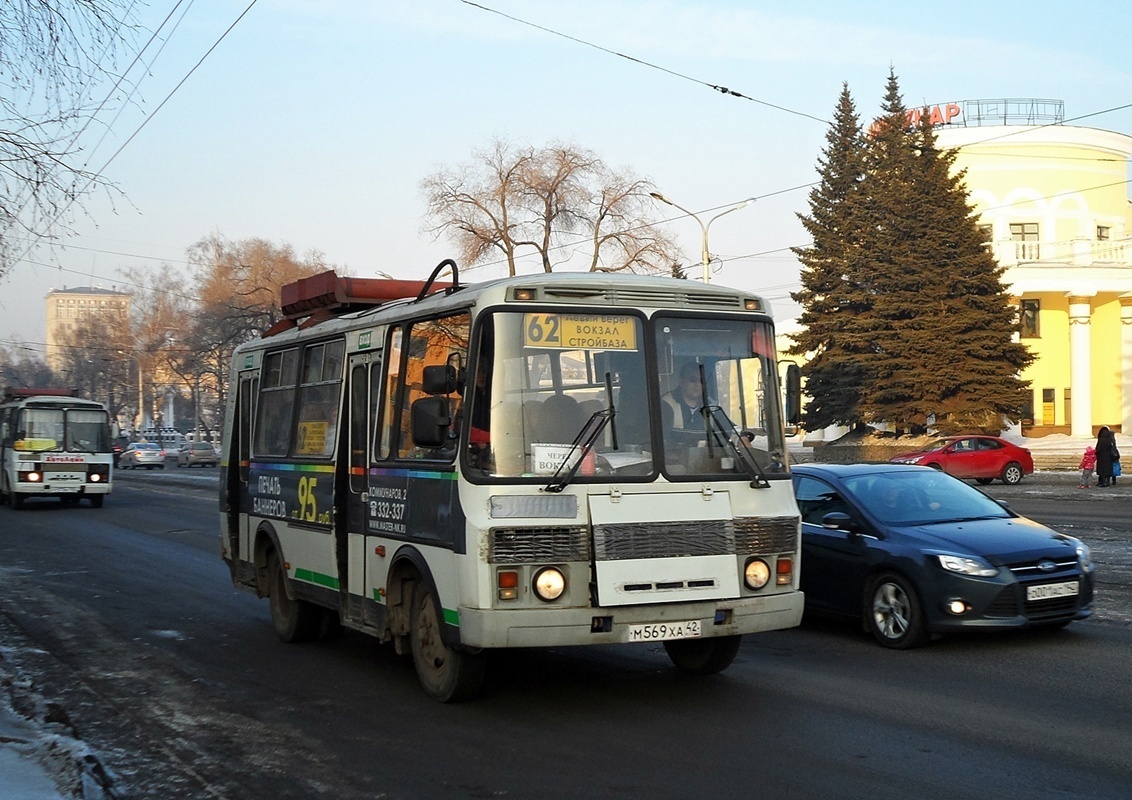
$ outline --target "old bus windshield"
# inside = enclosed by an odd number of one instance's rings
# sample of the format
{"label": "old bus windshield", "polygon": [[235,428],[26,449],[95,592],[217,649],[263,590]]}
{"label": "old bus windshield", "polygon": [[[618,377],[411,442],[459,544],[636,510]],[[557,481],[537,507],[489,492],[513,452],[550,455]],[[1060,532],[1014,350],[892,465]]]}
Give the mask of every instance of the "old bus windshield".
{"label": "old bus windshield", "polygon": [[785,445],[778,410],[778,389],[773,332],[769,324],[761,321],[696,318],[672,315],[654,319],[665,471],[672,477],[726,475],[744,471],[744,464],[753,459],[754,471],[772,474],[786,471]]}
{"label": "old bus windshield", "polygon": [[[773,332],[768,322],[664,314],[648,322],[634,315],[515,312],[498,312],[486,319],[480,338],[480,363],[470,395],[469,467],[472,475],[500,478],[548,478],[577,465],[574,480],[649,479],[661,471],[674,480],[749,477],[786,472],[785,448],[778,411]],[[612,416],[588,448],[582,432],[595,430],[595,415]],[[646,337],[655,340],[655,363],[647,364]]]}
{"label": "old bus windshield", "polygon": [[98,409],[30,408],[21,410],[16,426],[14,449],[19,450],[104,453],[110,451],[108,416],[104,410]]}
{"label": "old bus windshield", "polygon": [[[480,364],[472,386],[469,442],[471,470],[484,476],[550,478],[571,458],[582,458],[576,473],[577,481],[602,476],[647,476],[655,474],[649,417],[643,326],[641,318],[622,314],[594,314],[498,312],[487,318],[481,333]],[[616,414],[587,452],[570,450],[589,419],[612,408]]]}

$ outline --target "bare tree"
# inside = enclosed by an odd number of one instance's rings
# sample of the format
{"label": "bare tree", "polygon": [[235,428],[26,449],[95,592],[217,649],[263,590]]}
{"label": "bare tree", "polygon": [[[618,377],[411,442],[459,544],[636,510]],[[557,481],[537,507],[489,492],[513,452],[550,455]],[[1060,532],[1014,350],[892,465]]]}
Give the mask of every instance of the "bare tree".
{"label": "bare tree", "polygon": [[45,359],[33,347],[16,342],[9,347],[0,345],[0,390],[7,387],[20,388],[50,388],[59,386],[59,379],[48,366]]}
{"label": "bare tree", "polygon": [[313,251],[302,257],[296,255],[289,245],[271,243],[261,239],[251,239],[234,242],[215,234],[199,241],[189,249],[189,259],[193,266],[197,301],[191,327],[185,330],[185,342],[194,359],[194,364],[182,366],[182,372],[192,372],[214,400],[216,407],[213,417],[219,424],[226,399],[229,369],[232,355],[237,346],[254,338],[282,318],[280,290],[284,284],[331,269],[321,252]]}
{"label": "bare tree", "polygon": [[472,163],[453,168],[443,168],[421,182],[428,204],[426,231],[436,236],[448,235],[458,247],[458,258],[470,267],[501,255],[511,276],[517,274],[517,258],[526,250],[537,254],[545,273],[572,259],[578,250],[589,248],[585,261],[590,272],[634,272],[671,274],[679,253],[672,239],[654,227],[649,192],[654,188],[649,181],[610,169],[594,153],[572,145],[554,144],[542,148],[516,147],[497,139],[489,149],[474,152]]}
{"label": "bare tree", "polygon": [[101,79],[114,74],[116,53],[126,48],[133,25],[135,3],[130,0],[11,0],[0,4],[0,277],[8,271],[24,243],[16,233],[42,236],[48,226],[68,221],[71,207],[88,191],[108,184],[79,161],[78,137],[97,109],[91,94]]}

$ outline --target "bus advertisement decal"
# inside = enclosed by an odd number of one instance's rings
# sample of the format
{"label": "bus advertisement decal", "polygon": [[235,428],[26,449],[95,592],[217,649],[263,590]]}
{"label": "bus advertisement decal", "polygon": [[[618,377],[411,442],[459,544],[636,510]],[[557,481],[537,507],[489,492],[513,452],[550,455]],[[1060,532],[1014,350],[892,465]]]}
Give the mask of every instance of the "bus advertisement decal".
{"label": "bus advertisement decal", "polygon": [[327,526],[331,524],[333,478],[333,468],[328,465],[280,464],[257,463],[253,462],[250,467],[250,478],[248,488],[252,514],[260,516],[297,522]]}
{"label": "bus advertisement decal", "polygon": [[445,544],[463,553],[464,517],[458,498],[458,485],[455,472],[399,469],[372,469],[369,478],[369,497],[366,528],[369,533]]}

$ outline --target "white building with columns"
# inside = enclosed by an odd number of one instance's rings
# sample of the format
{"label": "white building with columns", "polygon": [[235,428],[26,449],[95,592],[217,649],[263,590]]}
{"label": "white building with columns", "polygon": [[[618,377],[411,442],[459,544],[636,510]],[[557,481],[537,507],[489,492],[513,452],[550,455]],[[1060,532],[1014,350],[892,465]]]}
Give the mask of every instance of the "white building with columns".
{"label": "white building with columns", "polygon": [[1037,357],[1022,376],[1032,383],[1032,413],[1021,425],[1025,436],[1065,433],[1077,437],[1092,437],[1102,425],[1132,435],[1132,204],[1129,199],[1129,159],[1132,154],[1132,136],[1106,130],[1062,124],[1064,106],[1057,100],[983,100],[949,104],[951,121],[937,128],[940,147],[957,148],[956,168],[964,169],[970,198],[997,259],[1006,269],[1003,280],[1020,308],[1023,322],[1022,340]]}

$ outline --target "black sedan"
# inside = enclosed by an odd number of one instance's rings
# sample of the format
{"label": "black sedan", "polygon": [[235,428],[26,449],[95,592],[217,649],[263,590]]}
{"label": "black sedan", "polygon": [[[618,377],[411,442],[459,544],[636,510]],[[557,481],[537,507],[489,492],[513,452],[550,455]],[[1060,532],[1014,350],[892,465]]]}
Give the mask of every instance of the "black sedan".
{"label": "black sedan", "polygon": [[1094,582],[1093,567],[1086,544],[1014,513],[965,482],[928,467],[885,464],[826,465],[808,464],[793,467],[795,493],[802,517],[801,577],[807,611],[858,618],[883,646],[902,649],[926,644],[933,634],[976,629],[1058,626],[1090,616]]}

